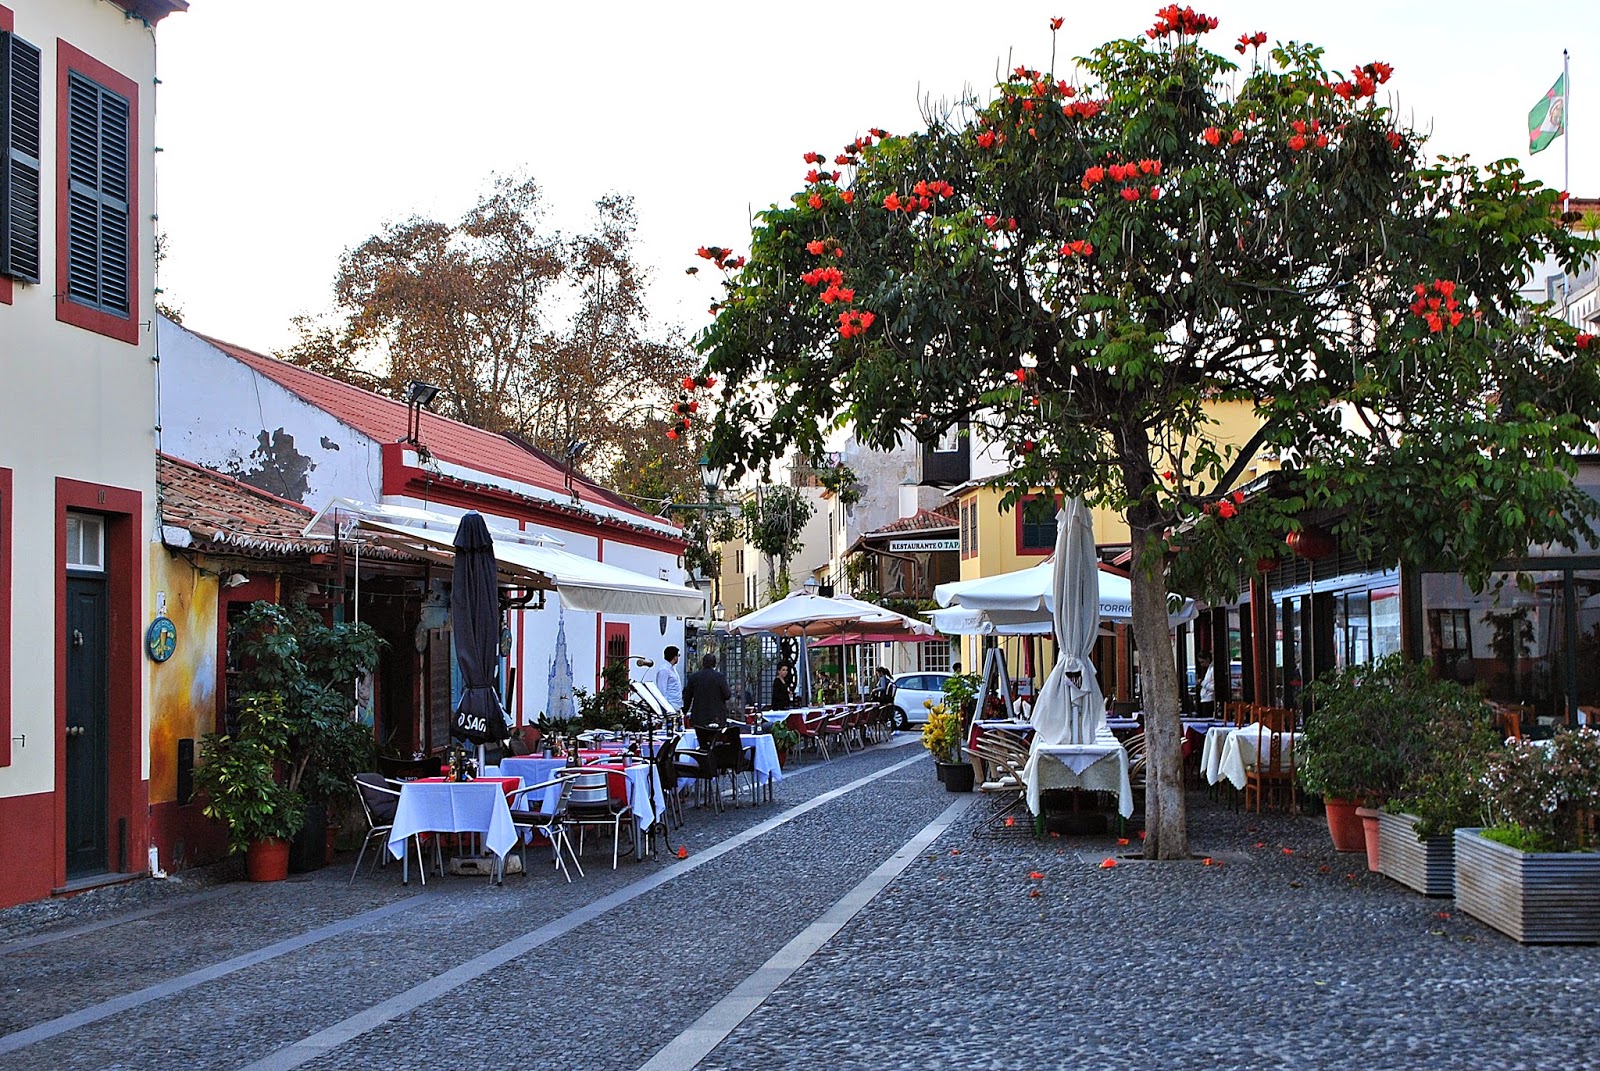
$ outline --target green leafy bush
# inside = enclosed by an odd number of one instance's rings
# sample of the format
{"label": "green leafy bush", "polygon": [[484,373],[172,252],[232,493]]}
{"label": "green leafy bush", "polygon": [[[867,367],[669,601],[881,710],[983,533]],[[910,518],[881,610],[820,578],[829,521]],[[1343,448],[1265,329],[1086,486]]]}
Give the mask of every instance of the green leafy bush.
{"label": "green leafy bush", "polygon": [[204,799],[202,813],[227,825],[230,851],[241,852],[254,842],[271,838],[291,839],[300,829],[305,816],[302,797],[278,782],[276,764],[288,738],[289,730],[281,696],[258,694],[241,699],[238,732],[231,734],[208,734],[202,742],[203,763],[194,770],[194,785]]}

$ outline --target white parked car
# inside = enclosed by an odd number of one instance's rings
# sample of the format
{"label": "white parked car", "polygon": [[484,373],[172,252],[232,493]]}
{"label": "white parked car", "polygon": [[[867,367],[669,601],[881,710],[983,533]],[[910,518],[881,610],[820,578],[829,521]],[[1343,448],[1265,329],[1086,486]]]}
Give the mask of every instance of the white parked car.
{"label": "white parked car", "polygon": [[896,709],[896,723],[898,728],[906,728],[915,723],[921,723],[927,721],[928,707],[924,704],[942,702],[944,697],[944,684],[951,677],[951,673],[939,672],[904,673],[893,678],[894,690],[892,702]]}

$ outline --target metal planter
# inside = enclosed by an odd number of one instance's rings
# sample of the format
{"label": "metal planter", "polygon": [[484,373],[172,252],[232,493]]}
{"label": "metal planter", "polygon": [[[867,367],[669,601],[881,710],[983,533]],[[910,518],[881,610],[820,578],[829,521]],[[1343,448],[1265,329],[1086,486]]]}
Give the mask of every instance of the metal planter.
{"label": "metal planter", "polygon": [[1455,866],[1455,847],[1452,835],[1437,835],[1419,843],[1414,832],[1415,817],[1408,814],[1395,814],[1380,810],[1378,819],[1380,852],[1378,870],[1385,876],[1429,897],[1448,897],[1454,894]]}
{"label": "metal planter", "polygon": [[1600,943],[1600,852],[1525,853],[1480,836],[1478,829],[1457,829],[1455,835],[1456,868],[1454,889],[1457,907],[1522,943]]}

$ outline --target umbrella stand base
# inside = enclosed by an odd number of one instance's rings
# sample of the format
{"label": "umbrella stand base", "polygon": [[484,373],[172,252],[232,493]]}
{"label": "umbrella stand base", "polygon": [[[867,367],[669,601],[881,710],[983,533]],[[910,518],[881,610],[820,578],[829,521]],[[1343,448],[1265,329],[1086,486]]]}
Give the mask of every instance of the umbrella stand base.
{"label": "umbrella stand base", "polygon": [[[460,856],[449,859],[446,869],[449,874],[459,876],[488,877],[493,875],[498,861],[494,855],[483,855],[479,856]],[[509,853],[503,863],[503,873],[508,875],[521,873],[521,858]]]}

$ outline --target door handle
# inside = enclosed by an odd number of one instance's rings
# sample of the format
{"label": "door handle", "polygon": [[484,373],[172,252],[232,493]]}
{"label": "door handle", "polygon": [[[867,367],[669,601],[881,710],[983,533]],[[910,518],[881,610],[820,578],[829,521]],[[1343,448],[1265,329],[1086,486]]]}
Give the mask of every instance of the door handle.
{"label": "door handle", "polygon": [[69,726],[66,730],[66,735],[72,737],[81,736],[85,731],[85,727],[81,726]]}
{"label": "door handle", "polygon": [[82,631],[78,629],[72,629],[72,643],[74,647],[82,647],[84,643],[84,637]]}

